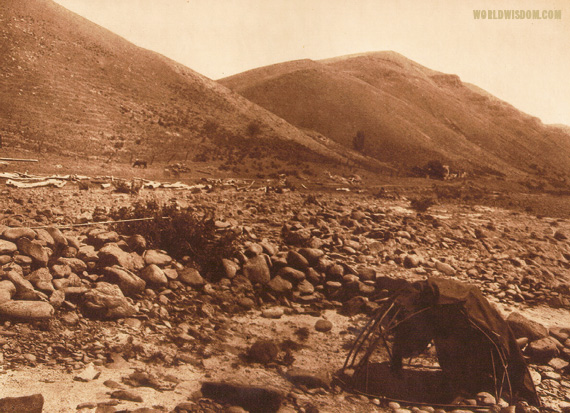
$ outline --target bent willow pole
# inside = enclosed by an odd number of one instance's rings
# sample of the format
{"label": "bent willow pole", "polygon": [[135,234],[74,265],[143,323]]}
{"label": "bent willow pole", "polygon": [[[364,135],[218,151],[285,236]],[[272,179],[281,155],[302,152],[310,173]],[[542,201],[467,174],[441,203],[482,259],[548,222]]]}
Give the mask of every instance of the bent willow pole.
{"label": "bent willow pole", "polygon": [[[349,378],[355,374],[363,372],[370,365],[370,358],[382,341],[391,360],[392,353],[387,336],[390,332],[394,332],[397,327],[430,309],[431,307],[425,307],[410,313],[403,311],[405,306],[397,301],[401,292],[400,290],[385,300],[375,315],[371,317],[355,340],[348,353],[341,371],[344,375],[336,378],[343,384],[356,393],[368,395],[368,383],[366,378],[366,392],[359,391]],[[508,392],[509,399],[513,403],[513,389],[509,372],[508,358],[504,351],[493,337],[493,332],[489,332],[470,319],[463,309],[463,314],[473,329],[482,334],[490,343],[492,366],[492,373],[496,400],[500,399],[504,389]],[[426,404],[409,401],[397,400],[411,405],[421,405]],[[370,395],[385,400],[396,400],[380,395]],[[463,406],[453,405],[453,407],[470,409],[474,406]],[[450,407],[452,405],[438,405]],[[352,369],[352,374],[347,371]]]}

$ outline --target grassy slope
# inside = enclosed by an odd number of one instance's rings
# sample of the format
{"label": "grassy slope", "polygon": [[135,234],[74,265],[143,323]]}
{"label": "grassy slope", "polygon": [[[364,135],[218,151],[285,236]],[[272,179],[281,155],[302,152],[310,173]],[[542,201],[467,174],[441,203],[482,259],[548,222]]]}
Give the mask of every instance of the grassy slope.
{"label": "grassy slope", "polygon": [[254,70],[223,79],[220,82],[298,126],[314,130],[349,147],[358,129],[364,131],[366,136],[365,151],[384,161],[407,167],[421,164],[430,159],[442,159],[456,167],[484,171],[492,170],[511,175],[530,170],[529,165],[538,164],[552,171],[570,172],[570,141],[562,130],[543,125],[540,121],[517,110],[513,107],[472,85],[462,83],[458,77],[430,70],[394,52],[379,52],[329,59],[318,62],[303,60]]}
{"label": "grassy slope", "polygon": [[[215,82],[158,54],[140,48],[48,0],[3,0],[0,15],[0,130],[7,148],[19,147],[52,153],[109,156],[124,160],[141,156],[180,160],[203,152],[213,158],[227,154],[229,146],[234,151],[254,151],[262,156],[276,156],[315,159],[343,159],[343,155],[333,151],[288,123]],[[254,123],[259,125],[255,134],[248,133],[248,126]]]}

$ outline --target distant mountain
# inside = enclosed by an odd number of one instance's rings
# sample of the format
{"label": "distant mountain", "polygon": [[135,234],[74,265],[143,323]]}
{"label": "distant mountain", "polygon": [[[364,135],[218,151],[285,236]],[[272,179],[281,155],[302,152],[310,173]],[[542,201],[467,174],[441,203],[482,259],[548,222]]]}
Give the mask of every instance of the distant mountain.
{"label": "distant mountain", "polygon": [[355,137],[359,131],[364,137],[362,152],[400,168],[407,169],[422,165],[431,160],[439,160],[459,170],[500,175],[516,175],[537,170],[566,175],[570,172],[570,135],[561,128],[545,125],[537,118],[527,115],[476,86],[462,82],[458,76],[434,71],[412,61],[397,53],[388,51],[347,56],[319,61],[303,60],[284,63],[252,70],[223,79],[219,82],[298,127],[315,131],[347,147],[353,147]]}
{"label": "distant mountain", "polygon": [[258,157],[271,156],[293,159],[331,159],[346,162],[346,155],[314,133],[310,136],[273,114],[217,83],[159,54],[137,47],[109,31],[71,12],[49,0],[2,0],[0,8],[0,130],[5,146],[68,155],[100,156],[126,160],[134,156],[154,157],[158,160],[235,156],[236,151]]}

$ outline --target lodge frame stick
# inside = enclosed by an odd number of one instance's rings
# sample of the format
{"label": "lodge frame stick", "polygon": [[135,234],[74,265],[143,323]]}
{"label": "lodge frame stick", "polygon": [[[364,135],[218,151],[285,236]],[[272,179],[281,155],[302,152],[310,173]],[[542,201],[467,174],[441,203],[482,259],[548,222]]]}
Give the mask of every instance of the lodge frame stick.
{"label": "lodge frame stick", "polygon": [[[387,352],[391,358],[391,352],[389,348],[385,339],[384,332],[381,323],[386,315],[390,312],[394,304],[393,302],[390,307],[384,314],[380,320],[374,325],[373,329],[370,330],[360,347],[361,347],[366,340],[375,332],[377,324],[379,326],[376,337],[370,343],[364,355],[361,359],[356,368],[361,369],[364,365],[368,366],[368,361],[373,352],[375,351],[378,346],[378,342],[382,339],[386,346]],[[392,318],[390,324],[398,314],[401,309],[400,307]],[[356,358],[356,353],[353,361],[354,362]],[[359,349],[357,353],[361,350]]]}
{"label": "lodge frame stick", "polygon": [[[500,359],[503,369],[504,374],[503,377],[503,383],[500,384],[502,389],[504,382],[504,376],[507,380],[509,395],[509,399],[511,403],[513,400],[513,394],[511,382],[508,373],[508,364],[505,360],[504,354],[501,353],[500,349],[493,339],[482,329],[475,323],[467,317],[467,319],[471,325],[475,327],[479,331],[492,343]],[[493,365],[494,367],[494,362]]]}
{"label": "lodge frame stick", "polygon": [[[343,369],[354,366],[354,362],[356,361],[356,357],[358,353],[368,338],[372,333],[374,329],[378,324],[382,322],[384,318],[396,303],[392,302],[387,310],[382,313],[380,312],[375,318],[371,318],[367,323],[355,341],[346,359],[344,364]],[[352,360],[350,363],[349,361],[352,356]],[[372,327],[369,326],[372,324]]]}
{"label": "lodge frame stick", "polygon": [[123,223],[127,222],[148,221],[156,219],[169,219],[169,217],[147,217],[145,218],[138,218],[118,220],[104,221],[73,224],[61,225],[49,225],[29,227],[27,228],[32,229],[36,229],[57,228],[67,228],[89,226],[111,224]]}
{"label": "lodge frame stick", "polygon": [[[452,404],[445,404],[426,402],[421,402],[399,399],[373,394],[367,393],[354,388],[350,386],[343,380],[339,377],[335,375],[335,379],[343,385],[350,387],[351,391],[354,391],[355,393],[363,395],[370,398],[375,398],[379,399],[383,401],[391,401],[399,403],[404,405],[417,406],[428,406],[440,408],[457,409],[461,409],[473,411],[479,411],[483,406],[464,405]],[[549,393],[546,390],[545,393]]]}
{"label": "lodge frame stick", "polygon": [[[382,339],[387,351],[389,358],[392,359],[392,354],[385,337],[385,331],[383,331],[381,323],[379,326],[379,331],[378,336],[375,340],[369,347],[359,364],[359,368],[361,368],[361,365],[364,363],[368,364],[368,360],[378,345],[378,340]],[[396,312],[390,321],[388,325],[390,325],[400,312],[401,308],[398,308]]]}

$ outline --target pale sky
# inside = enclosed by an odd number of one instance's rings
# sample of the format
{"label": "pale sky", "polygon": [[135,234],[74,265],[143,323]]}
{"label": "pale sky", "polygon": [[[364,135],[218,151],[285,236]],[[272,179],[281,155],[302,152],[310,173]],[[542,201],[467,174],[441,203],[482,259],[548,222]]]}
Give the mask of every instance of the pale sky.
{"label": "pale sky", "polygon": [[[55,0],[59,4],[116,33],[139,46],[156,51],[212,79],[218,79],[253,68],[286,61],[307,58],[314,60],[370,51],[393,50],[429,68],[459,75],[463,81],[473,83],[529,114],[539,117],[546,123],[570,123],[570,1],[566,0]],[[475,19],[473,10],[561,10],[561,19]]]}

